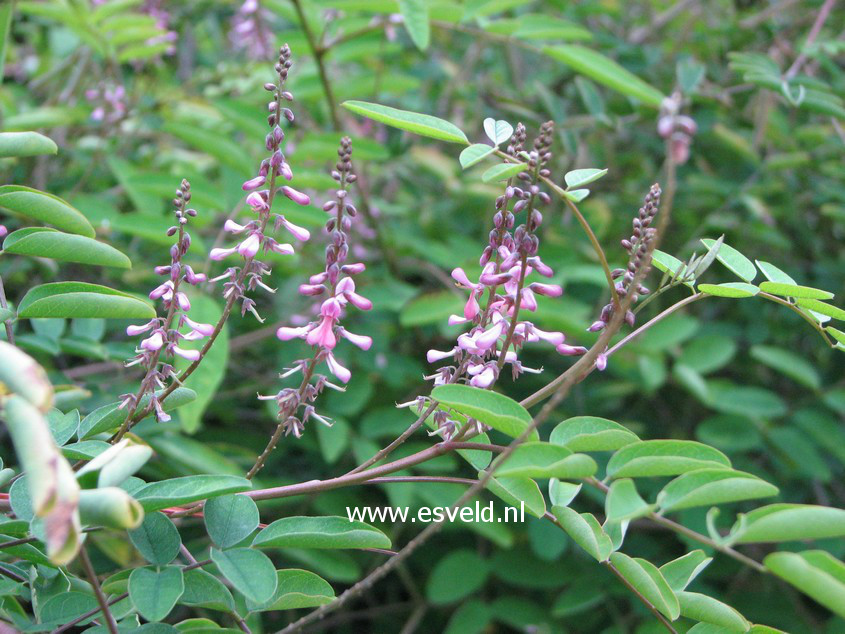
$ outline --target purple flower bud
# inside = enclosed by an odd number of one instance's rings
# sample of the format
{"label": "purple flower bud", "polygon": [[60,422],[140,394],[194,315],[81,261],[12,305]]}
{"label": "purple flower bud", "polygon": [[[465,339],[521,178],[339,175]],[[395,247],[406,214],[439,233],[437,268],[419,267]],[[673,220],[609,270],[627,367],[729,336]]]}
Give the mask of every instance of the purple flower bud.
{"label": "purple flower bud", "polygon": [[155,319],[143,325],[132,325],[128,326],[126,330],[126,334],[130,336],[136,336],[146,332],[153,328],[156,325],[157,321]]}
{"label": "purple flower bud", "polygon": [[284,186],[280,189],[284,194],[288,198],[299,205],[306,206],[310,204],[310,197],[303,193],[298,191],[290,186]]}
{"label": "purple flower bud", "polygon": [[563,292],[562,286],[551,284],[537,283],[533,283],[528,286],[531,290],[538,294],[550,297],[559,297]]}
{"label": "purple flower bud", "polygon": [[243,183],[242,188],[245,191],[249,191],[254,190],[260,187],[265,184],[266,178],[262,176],[258,176]]}
{"label": "purple flower bud", "polygon": [[586,330],[589,332],[597,332],[603,330],[607,324],[603,321],[597,320]]}
{"label": "purple flower bud", "polygon": [[364,263],[353,263],[341,267],[342,272],[348,275],[352,275],[359,274],[364,271],[366,267]]}
{"label": "purple flower bud", "polygon": [[182,311],[186,312],[190,310],[191,306],[190,302],[187,296],[184,292],[177,292],[175,297],[177,304]]}
{"label": "purple flower bud", "polygon": [[165,265],[163,266],[157,266],[154,268],[154,272],[159,275],[164,275],[169,273],[171,269],[171,265]]}
{"label": "purple flower bud", "polygon": [[320,284],[301,284],[298,289],[300,294],[306,296],[316,296],[322,294],[326,289],[324,285]]}

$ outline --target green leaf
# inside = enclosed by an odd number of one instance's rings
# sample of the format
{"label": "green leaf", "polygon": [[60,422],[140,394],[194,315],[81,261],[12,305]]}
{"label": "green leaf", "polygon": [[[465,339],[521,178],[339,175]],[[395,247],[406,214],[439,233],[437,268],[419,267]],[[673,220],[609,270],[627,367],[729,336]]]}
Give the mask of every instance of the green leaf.
{"label": "green leaf", "polygon": [[845,310],[818,300],[812,299],[802,299],[798,298],[796,303],[799,306],[815,312],[841,321],[845,321]]}
{"label": "green leaf", "polygon": [[18,318],[42,318],[47,317],[78,318],[153,319],[157,313],[151,304],[126,293],[103,286],[80,282],[55,282],[32,287],[18,304]]}
{"label": "green leaf", "polygon": [[235,545],[251,534],[259,525],[259,512],[256,504],[250,497],[242,495],[226,495],[212,499],[205,503],[203,511],[205,524],[210,538],[219,546],[223,548]]}
{"label": "green leaf", "polygon": [[131,262],[127,256],[111,246],[84,236],[65,233],[50,228],[32,227],[18,230],[11,233],[4,240],[3,249],[6,253],[46,258],[63,261],[128,269],[131,268]]}
{"label": "green leaf", "polygon": [[824,300],[833,298],[834,294],[830,292],[810,287],[787,283],[783,283],[768,281],[760,283],[760,290],[773,295],[806,299],[811,299]]}
{"label": "green leaf", "polygon": [[782,416],[787,412],[786,403],[779,395],[769,390],[753,386],[740,386],[713,381],[709,381],[708,385],[712,397],[710,406],[721,412],[754,417],[772,418]]}
{"label": "green leaf", "polygon": [[733,632],[747,632],[752,625],[739,612],[730,606],[716,599],[704,594],[682,591],[678,591],[677,596],[680,606],[680,614],[687,618],[724,627]]}
{"label": "green leaf", "polygon": [[355,113],[394,127],[427,137],[454,143],[468,144],[466,136],[461,130],[451,123],[436,117],[397,109],[377,104],[360,101],[345,101],[342,106]]}
{"label": "green leaf", "polygon": [[338,549],[355,548],[390,548],[392,542],[383,532],[368,524],[358,521],[351,521],[346,517],[335,516],[321,517],[296,516],[283,518],[272,523],[256,535],[252,546],[263,548],[280,548],[285,547]]}
{"label": "green leaf", "polygon": [[182,542],[178,530],[172,521],[164,513],[155,512],[146,514],[142,523],[138,528],[128,532],[130,540],[140,553],[150,564],[165,565],[173,561],[179,553]]}
{"label": "green leaf", "polygon": [[582,201],[589,195],[590,191],[589,189],[576,189],[574,190],[565,191],[563,195],[570,200],[577,203]]}
{"label": "green leaf", "polygon": [[671,481],[658,495],[657,501],[662,513],[700,506],[707,506],[777,495],[779,491],[777,487],[749,473],[727,469],[704,469],[688,472]]}
{"label": "green leaf", "polygon": [[669,254],[659,250],[654,250],[652,257],[652,261],[655,267],[662,272],[666,273],[668,272],[671,276],[680,275],[679,271],[683,273],[685,271],[686,267],[685,263]]}
{"label": "green leaf", "polygon": [[677,597],[657,567],[647,560],[639,558],[632,558],[620,552],[615,552],[610,557],[611,562],[628,582],[636,589],[659,611],[671,620],[676,620],[680,615],[680,605]]}
{"label": "green leaf", "polygon": [[5,2],[0,8],[0,83],[2,83],[2,79],[4,75],[6,55],[14,9],[14,4],[10,2]]}
{"label": "green leaf", "polygon": [[[98,607],[97,599],[91,594],[75,590],[61,593],[50,597],[40,606],[39,620],[43,623],[58,624],[67,623]],[[84,619],[83,623],[90,622]]]}
{"label": "green leaf", "polygon": [[597,82],[625,95],[632,97],[654,107],[659,107],[664,98],[663,94],[658,90],[627,70],[611,59],[598,52],[579,45],[559,45],[544,48],[543,53],[572,67],[575,71],[592,79]]}
{"label": "green leaf", "polygon": [[278,581],[276,571],[271,560],[261,551],[251,548],[238,548],[222,551],[212,547],[211,552],[211,558],[225,578],[231,582],[234,587],[248,599],[260,605],[272,599],[277,589]]}
{"label": "green leaf", "polygon": [[588,513],[580,514],[569,507],[553,506],[552,512],[567,534],[582,548],[599,562],[607,561],[613,549],[613,545],[611,539],[604,531],[599,523],[593,515]]}
{"label": "green leaf", "polygon": [[272,599],[264,604],[255,604],[249,600],[248,607],[251,611],[277,611],[294,609],[315,608],[331,602],[335,596],[334,590],[328,582],[312,572],[299,569],[277,570],[277,589]]}
{"label": "green leaf", "polygon": [[[756,276],[757,270],[753,263],[745,256],[734,248],[724,242],[721,246],[717,255],[717,259],[727,268],[739,277],[747,282],[751,282]],[[701,243],[709,249],[716,241],[712,239],[700,239]]]}
{"label": "green leaf", "polygon": [[486,183],[493,182],[498,182],[507,180],[526,170],[528,166],[524,163],[501,163],[488,168],[482,175],[482,181]]}
{"label": "green leaf", "polygon": [[443,605],[459,601],[475,593],[483,587],[487,579],[489,571],[488,563],[473,551],[463,549],[452,551],[436,563],[428,577],[425,589],[426,596],[433,605]]}
{"label": "green leaf", "polygon": [[755,296],[760,291],[757,287],[751,284],[741,283],[723,283],[719,284],[698,284],[697,289],[701,292],[709,295],[728,298],[746,298]]}
{"label": "green leaf", "polygon": [[619,522],[636,519],[650,514],[656,506],[645,502],[637,491],[633,479],[622,479],[612,482],[607,495],[605,505],[607,522]]}
{"label": "green leaf", "polygon": [[801,357],[787,349],[770,346],[756,345],[750,349],[751,357],[812,389],[821,389],[821,378],[815,367]]}
{"label": "green leaf", "polygon": [[774,504],[756,509],[740,517],[746,522],[744,529],[739,535],[737,543],[777,542],[845,537],[845,510],[821,506],[796,504]]}
{"label": "green leaf", "polygon": [[185,590],[179,602],[181,604],[201,607],[221,611],[233,611],[235,607],[234,600],[228,589],[221,581],[211,574],[201,569],[194,569],[184,573]]}
{"label": "green leaf", "polygon": [[615,422],[604,418],[589,416],[579,416],[562,421],[551,432],[549,442],[565,446],[572,451],[612,451],[640,440],[635,434],[623,426]]}
{"label": "green leaf", "polygon": [[182,569],[177,566],[167,566],[156,570],[149,568],[137,568],[130,574],[128,587],[130,601],[142,616],[149,621],[154,622],[160,621],[168,615],[184,592],[184,579]]}
{"label": "green leaf", "polygon": [[[11,157],[25,157],[52,154],[57,154],[58,149],[55,143],[50,138],[33,131],[26,131],[22,132],[6,132],[0,133],[0,158]],[[2,60],[0,60],[0,68],[2,68]]]}
{"label": "green leaf", "polygon": [[683,590],[712,562],[713,558],[706,555],[702,549],[691,551],[691,552],[667,563],[660,567],[660,571],[664,578],[672,589],[677,592]]}
{"label": "green leaf", "polygon": [[582,483],[577,484],[568,482],[561,481],[556,479],[550,479],[549,484],[549,497],[553,506],[560,506],[564,507],[569,505],[574,499],[580,491],[583,485]]}
{"label": "green leaf", "polygon": [[192,475],[165,480],[148,484],[136,492],[135,496],[142,505],[146,511],[153,511],[172,506],[178,506],[227,494],[246,491],[252,489],[252,483],[248,480],[239,476],[227,475]]}
{"label": "green leaf", "polygon": [[495,473],[502,477],[554,478],[565,479],[579,479],[591,476],[597,471],[597,466],[594,460],[585,454],[575,454],[564,446],[541,442],[528,442],[520,445],[502,462],[493,463],[502,465],[496,468]]}
{"label": "green leaf", "polygon": [[631,477],[647,477],[679,475],[686,472],[709,467],[731,467],[730,460],[721,452],[711,447],[694,441],[676,440],[650,440],[628,445],[617,451],[611,458],[607,466],[607,475],[614,478]]}
{"label": "green leaf", "polygon": [[598,180],[604,176],[609,171],[605,169],[585,168],[570,171],[565,174],[564,178],[568,188],[577,188]]}
{"label": "green leaf", "polygon": [[845,565],[827,552],[819,550],[810,550],[799,553],[779,552],[770,554],[762,561],[767,568],[817,602],[845,619]]}
{"label": "green leaf", "polygon": [[189,124],[183,121],[170,121],[163,126],[164,131],[180,139],[189,145],[215,158],[220,164],[228,167],[245,176],[251,173],[250,168],[252,162],[242,145],[225,137],[217,130],[209,130]]}
{"label": "green leaf", "polygon": [[61,446],[68,442],[76,433],[78,429],[80,420],[79,411],[75,410],[66,414],[57,409],[52,409],[47,415],[47,421],[52,435],[57,444]]}
{"label": "green leaf", "polygon": [[495,147],[482,143],[478,143],[469,146],[462,151],[459,157],[460,165],[465,169],[478,163],[488,156],[490,156],[496,149]]}
{"label": "green leaf", "polygon": [[[492,493],[514,508],[521,509],[523,504],[526,511],[535,517],[542,518],[546,511],[545,500],[536,482],[530,478],[522,477],[492,477],[487,481],[486,488]],[[483,477],[484,473],[479,471],[478,478]]]}
{"label": "green leaf", "polygon": [[[518,437],[531,423],[532,419],[527,410],[515,401],[501,394],[465,385],[452,384],[435,387],[432,393],[432,398],[446,407],[466,416],[471,417],[493,428],[514,438]],[[535,428],[529,436],[529,440],[539,440],[539,435]]]}
{"label": "green leaf", "polygon": [[771,282],[790,285],[797,285],[794,279],[786,273],[777,267],[765,261],[756,260],[756,264],[765,277]]}
{"label": "green leaf", "polygon": [[427,50],[430,40],[430,33],[428,0],[398,0],[400,12],[403,18],[404,24],[412,40],[419,50],[423,51]]}
{"label": "green leaf", "polygon": [[484,130],[489,139],[497,146],[505,142],[511,138],[514,130],[511,124],[503,120],[496,120],[492,118],[486,118],[483,123]]}
{"label": "green leaf", "polygon": [[454,293],[447,291],[428,293],[418,296],[403,306],[399,316],[400,325],[404,327],[412,327],[442,323],[452,314],[462,314],[465,301]]}
{"label": "green leaf", "polygon": [[95,234],[93,227],[83,214],[65,201],[53,195],[30,188],[16,185],[0,186],[0,208],[18,215],[49,224],[61,230],[93,238]]}

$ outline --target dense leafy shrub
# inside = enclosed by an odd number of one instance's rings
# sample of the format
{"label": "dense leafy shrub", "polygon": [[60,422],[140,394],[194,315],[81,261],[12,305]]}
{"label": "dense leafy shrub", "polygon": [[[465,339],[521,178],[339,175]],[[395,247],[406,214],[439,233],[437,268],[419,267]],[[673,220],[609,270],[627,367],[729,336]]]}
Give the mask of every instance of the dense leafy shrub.
{"label": "dense leafy shrub", "polygon": [[5,631],[673,631],[709,632],[841,631],[845,625],[845,388],[841,379],[845,312],[833,294],[842,289],[843,192],[842,15],[833,2],[712,2],[559,3],[524,0],[276,1],[43,0],[0,5],[0,170],[0,322],[0,417],[5,422],[0,525],[0,620]]}

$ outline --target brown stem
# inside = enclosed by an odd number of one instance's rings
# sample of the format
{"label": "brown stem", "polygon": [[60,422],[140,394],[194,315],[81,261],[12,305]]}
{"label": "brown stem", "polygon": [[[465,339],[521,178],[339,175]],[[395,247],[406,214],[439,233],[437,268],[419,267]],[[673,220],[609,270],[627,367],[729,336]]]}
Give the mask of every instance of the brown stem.
{"label": "brown stem", "polygon": [[341,129],[341,125],[336,103],[325,67],[324,56],[327,50],[319,45],[308,23],[301,4],[300,0],[292,0],[295,9],[304,35],[314,57],[317,67],[319,76],[329,107],[330,114],[334,128],[339,131]]}
{"label": "brown stem", "polygon": [[79,559],[92,586],[100,609],[102,613],[108,629],[111,634],[118,634],[118,628],[115,620],[109,609],[109,604],[103,592],[92,565],[85,546],[83,545],[79,552]]}
{"label": "brown stem", "polygon": [[[837,0],[825,0],[818,13],[804,44],[804,49],[812,45],[819,34],[825,22],[831,13]],[[784,77],[787,80],[794,78],[804,65],[808,57],[806,53],[802,51],[787,71]]]}

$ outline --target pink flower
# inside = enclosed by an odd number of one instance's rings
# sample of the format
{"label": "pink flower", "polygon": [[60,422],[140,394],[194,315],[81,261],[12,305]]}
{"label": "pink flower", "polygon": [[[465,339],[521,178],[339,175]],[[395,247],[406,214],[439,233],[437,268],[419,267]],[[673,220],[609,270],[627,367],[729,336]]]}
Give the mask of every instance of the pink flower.
{"label": "pink flower", "polygon": [[181,348],[178,346],[173,346],[173,352],[178,355],[190,361],[198,361],[200,358],[200,350],[190,350]]}
{"label": "pink flower", "polygon": [[310,232],[306,229],[290,222],[282,216],[280,216],[281,224],[297,239],[301,241],[307,241],[310,237]]}
{"label": "pink flower", "polygon": [[351,372],[339,363],[331,353],[329,353],[326,359],[329,369],[338,379],[344,383],[347,383],[351,377]]}
{"label": "pink flower", "polygon": [[148,338],[143,340],[140,345],[141,348],[150,351],[156,351],[162,348],[164,344],[163,338],[161,332],[156,331]]}
{"label": "pink flower", "polygon": [[338,329],[338,334],[342,337],[350,341],[352,344],[365,351],[369,350],[372,345],[373,341],[371,337],[351,333],[340,326]]}
{"label": "pink flower", "polygon": [[244,258],[253,258],[257,254],[261,244],[261,234],[257,232],[253,232],[237,246],[237,250]]}
{"label": "pink flower", "polygon": [[286,341],[297,338],[304,338],[307,334],[310,328],[306,327],[279,327],[276,332],[277,338],[283,341]]}
{"label": "pink flower", "polygon": [[194,321],[185,315],[181,318],[184,323],[186,323],[195,331],[199,333],[203,336],[211,336],[214,331],[214,326],[210,324],[206,324]]}
{"label": "pink flower", "polygon": [[153,328],[156,324],[157,320],[155,319],[143,325],[131,325],[127,327],[126,332],[127,336],[137,336],[146,332]]}
{"label": "pink flower", "polygon": [[210,251],[209,256],[211,260],[219,261],[233,254],[237,251],[237,246],[232,248],[215,248]]}

